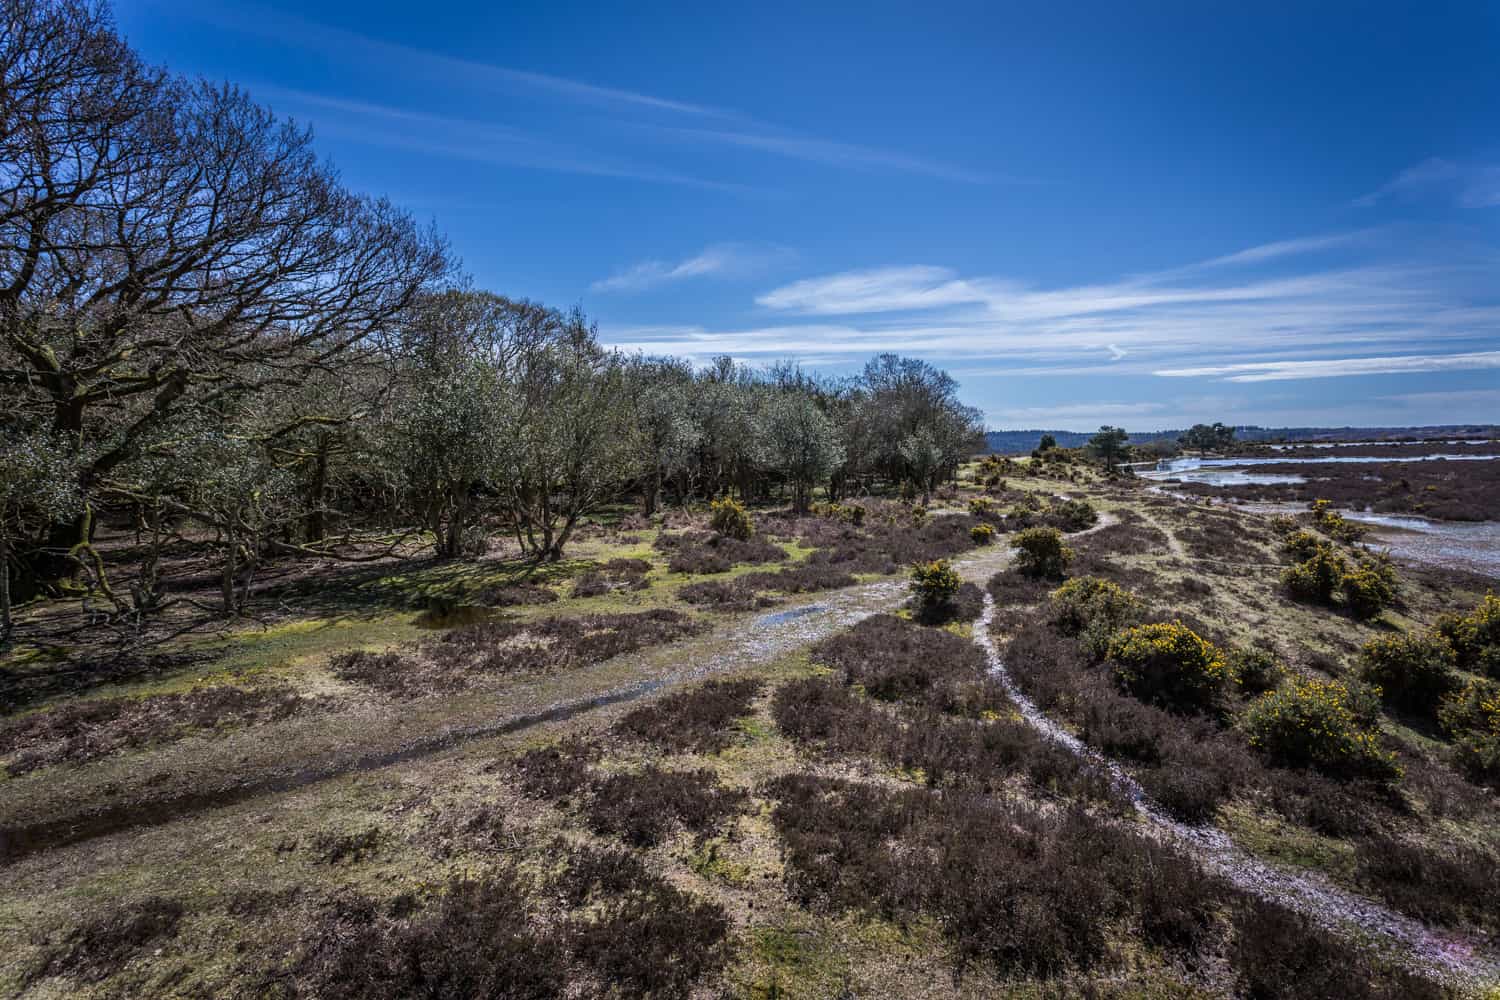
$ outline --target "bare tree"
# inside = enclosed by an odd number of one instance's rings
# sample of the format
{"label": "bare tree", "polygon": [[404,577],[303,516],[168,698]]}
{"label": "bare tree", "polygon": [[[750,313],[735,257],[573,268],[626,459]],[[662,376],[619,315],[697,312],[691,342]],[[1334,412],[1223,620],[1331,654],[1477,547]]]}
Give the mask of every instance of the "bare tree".
{"label": "bare tree", "polygon": [[135,454],[141,441],[176,413],[216,407],[228,398],[298,381],[305,366],[321,364],[386,327],[448,265],[443,241],[387,202],[349,193],[313,151],[309,132],[275,116],[233,87],[177,78],[144,65],[116,34],[104,9],[74,0],[4,0],[0,41],[0,275],[0,383],[20,390],[21,403],[78,446],[98,442],[77,471],[86,514],[52,538],[53,544],[87,543],[78,536],[101,479]]}

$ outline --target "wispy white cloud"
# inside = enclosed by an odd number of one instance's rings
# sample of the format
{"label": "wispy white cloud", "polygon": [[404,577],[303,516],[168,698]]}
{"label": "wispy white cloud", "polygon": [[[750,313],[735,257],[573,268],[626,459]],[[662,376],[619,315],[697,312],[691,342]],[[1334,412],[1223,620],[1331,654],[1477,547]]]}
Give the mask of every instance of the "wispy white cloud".
{"label": "wispy white cloud", "polygon": [[[1052,375],[1110,370],[1117,374],[1259,362],[1267,363],[1228,376],[1274,370],[1283,361],[1409,354],[1414,344],[1427,354],[1491,351],[1500,337],[1500,296],[1482,280],[1492,250],[1465,245],[1445,253],[1425,253],[1418,263],[1403,258],[1403,241],[1351,239],[1347,247],[1395,249],[1395,258],[1341,255],[1338,268],[1306,269],[1307,254],[1345,239],[1337,235],[1268,245],[1214,259],[1213,267],[1196,265],[1095,284],[1040,289],[1003,276],[964,276],[948,268],[925,266],[879,268],[801,279],[759,295],[757,305],[778,315],[775,322],[724,327],[642,327],[605,331],[612,338],[654,351],[770,357],[796,356],[815,343],[819,354],[853,356],[891,350],[960,362],[960,370],[994,372],[996,358],[1018,371]],[[1262,264],[1273,259],[1284,265],[1267,275]]]}
{"label": "wispy white cloud", "polygon": [[[179,11],[218,27],[315,50],[328,58],[398,67],[402,73],[437,81],[460,90],[515,93],[554,102],[603,107],[619,113],[610,125],[667,140],[703,142],[758,150],[772,155],[852,169],[895,171],[969,183],[1019,179],[989,174],[906,153],[822,138],[791,134],[787,130],[723,108],[529,70],[466,59],[385,40],[256,5],[238,6],[192,5]],[[323,105],[342,110],[360,110],[355,102],[329,97]],[[436,122],[436,116],[406,111],[406,120]],[[719,127],[700,127],[706,121]],[[696,124],[683,128],[684,120]]]}
{"label": "wispy white cloud", "polygon": [[1486,208],[1500,206],[1500,165],[1457,162],[1440,158],[1430,158],[1402,171],[1381,187],[1356,199],[1354,204],[1361,207],[1370,207],[1384,200],[1410,198],[1436,194],[1449,198],[1463,208]]}
{"label": "wispy white cloud", "polygon": [[329,57],[379,62],[428,75],[446,82],[524,90],[569,101],[697,116],[721,116],[727,112],[699,104],[522,69],[455,57],[381,39],[254,4],[224,5],[194,5],[178,11],[219,27],[268,38],[282,43],[318,50]]}
{"label": "wispy white cloud", "polygon": [[808,315],[844,315],[929,309],[984,301],[985,293],[971,283],[957,279],[950,269],[930,266],[910,266],[857,271],[797,281],[759,296],[755,302],[768,308]]}
{"label": "wispy white cloud", "polygon": [[749,193],[744,185],[692,176],[635,163],[579,147],[559,143],[508,126],[383,104],[268,85],[256,87],[257,96],[298,117],[317,117],[319,134],[387,148],[411,150],[443,158],[601,177],[618,178],[736,193]]}
{"label": "wispy white cloud", "polygon": [[865,170],[884,170],[925,175],[941,179],[977,184],[998,181],[1010,183],[1027,183],[1019,178],[976,171],[917,156],[852,143],[790,135],[763,126],[755,131],[739,129],[673,127],[644,124],[638,128],[668,137],[747,148],[783,157],[833,166]]}
{"label": "wispy white cloud", "polygon": [[744,276],[760,271],[775,261],[790,256],[789,251],[781,248],[763,248],[734,244],[721,244],[708,247],[694,256],[675,263],[659,260],[642,261],[594,283],[589,287],[596,292],[627,292],[640,291],[687,279],[712,275],[729,276]]}
{"label": "wispy white cloud", "polygon": [[1159,402],[1086,402],[1082,403],[1041,406],[1005,408],[990,411],[986,414],[995,424],[1063,426],[1096,426],[1115,421],[1136,420],[1162,413],[1169,408],[1166,404]]}
{"label": "wispy white cloud", "polygon": [[1258,382],[1367,375],[1458,371],[1500,368],[1500,351],[1486,351],[1461,354],[1342,358],[1299,361],[1272,361],[1158,370],[1154,374],[1165,377],[1213,377],[1232,382]]}

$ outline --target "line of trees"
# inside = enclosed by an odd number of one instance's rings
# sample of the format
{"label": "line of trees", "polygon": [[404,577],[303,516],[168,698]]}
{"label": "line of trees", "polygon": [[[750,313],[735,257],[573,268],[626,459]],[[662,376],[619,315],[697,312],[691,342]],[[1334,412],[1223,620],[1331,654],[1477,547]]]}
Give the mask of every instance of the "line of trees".
{"label": "line of trees", "polygon": [[[107,9],[83,0],[0,0],[0,424],[0,614],[8,634],[12,599],[78,582],[114,615],[143,615],[166,601],[156,571],[165,548],[190,528],[219,552],[225,610],[242,606],[259,565],[270,553],[344,553],[355,529],[367,543],[378,529],[392,545],[421,529],[445,557],[475,552],[497,528],[537,560],[558,560],[581,519],[604,504],[635,495],[645,511],[733,491],[749,501],[784,495],[803,510],[818,487],[835,497],[905,481],[928,493],[983,441],[980,414],[958,402],[954,380],[923,362],[884,354],[851,379],[818,379],[789,364],[756,371],[724,358],[701,370],[680,359],[626,356],[603,347],[587,317],[468,288],[442,236],[387,201],[352,193],[314,152],[309,131],[274,115],[235,87],[182,78],[144,63],[117,34]],[[142,555],[134,579],[113,582],[93,545],[100,515],[132,517]]]}

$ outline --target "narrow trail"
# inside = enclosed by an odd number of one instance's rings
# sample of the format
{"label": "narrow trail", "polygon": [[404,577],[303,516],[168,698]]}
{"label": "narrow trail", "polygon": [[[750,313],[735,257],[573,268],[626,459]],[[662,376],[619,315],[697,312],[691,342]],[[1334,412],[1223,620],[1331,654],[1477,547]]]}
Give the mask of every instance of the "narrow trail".
{"label": "narrow trail", "polygon": [[986,656],[991,671],[1018,707],[1023,718],[1044,736],[1098,766],[1128,798],[1138,814],[1169,841],[1184,848],[1209,870],[1242,890],[1302,912],[1330,931],[1346,932],[1352,927],[1372,937],[1392,942],[1408,953],[1413,965],[1446,979],[1455,979],[1482,989],[1500,982],[1500,960],[1486,945],[1459,934],[1442,932],[1335,885],[1314,872],[1293,873],[1264,864],[1234,844],[1227,834],[1212,826],[1195,827],[1173,819],[1152,802],[1140,785],[1117,764],[1073,735],[1039,709],[1015,684],[996,648],[990,630],[996,607],[992,595],[985,593],[983,610],[973,625],[973,639]]}
{"label": "narrow trail", "polygon": [[[202,790],[151,801],[128,802],[26,825],[0,828],[0,867],[29,856],[126,831],[162,825],[270,795],[294,791],[326,781],[418,760],[473,742],[518,733],[543,725],[560,722],[601,708],[635,701],[665,689],[724,672],[766,664],[849,627],[871,615],[897,607],[909,595],[904,580],[878,581],[826,593],[800,604],[726,622],[706,636],[626,655],[641,662],[641,679],[483,722],[444,727],[397,745],[372,745],[363,750],[300,763],[288,768],[247,778],[226,775],[223,782]],[[665,670],[656,669],[664,655],[683,666]],[[993,557],[979,556],[978,563],[994,562]]]}

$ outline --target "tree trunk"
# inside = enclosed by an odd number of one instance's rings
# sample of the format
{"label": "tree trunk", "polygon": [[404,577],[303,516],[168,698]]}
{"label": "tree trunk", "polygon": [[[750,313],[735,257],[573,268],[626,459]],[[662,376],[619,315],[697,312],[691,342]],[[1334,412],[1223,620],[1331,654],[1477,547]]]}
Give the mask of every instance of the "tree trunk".
{"label": "tree trunk", "polygon": [[662,487],[662,476],[660,464],[655,464],[653,468],[644,507],[645,516],[650,517],[656,512]]}
{"label": "tree trunk", "polygon": [[4,646],[8,640],[12,631],[9,540],[4,531],[0,529],[0,646]]}
{"label": "tree trunk", "polygon": [[226,615],[234,613],[235,586],[234,588],[237,554],[237,542],[232,529],[227,534],[226,554],[221,585],[221,593],[223,610]]}
{"label": "tree trunk", "polygon": [[309,512],[306,519],[305,532],[309,543],[321,542],[326,536],[325,502],[328,472],[328,443],[325,435],[319,435],[319,439],[311,482],[309,488]]}

